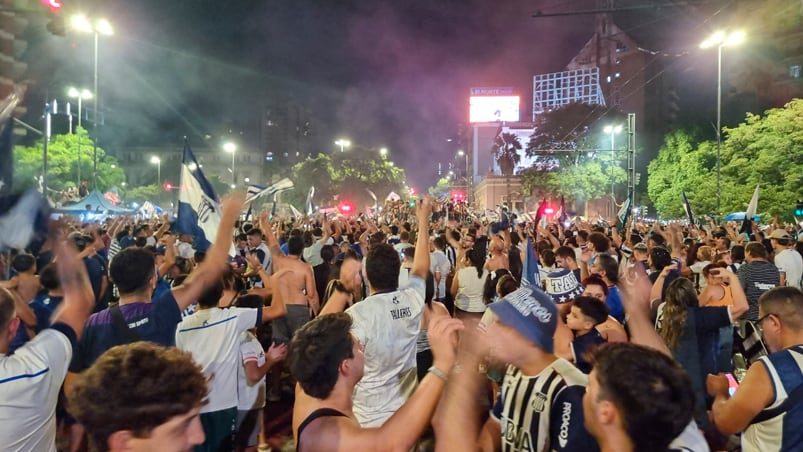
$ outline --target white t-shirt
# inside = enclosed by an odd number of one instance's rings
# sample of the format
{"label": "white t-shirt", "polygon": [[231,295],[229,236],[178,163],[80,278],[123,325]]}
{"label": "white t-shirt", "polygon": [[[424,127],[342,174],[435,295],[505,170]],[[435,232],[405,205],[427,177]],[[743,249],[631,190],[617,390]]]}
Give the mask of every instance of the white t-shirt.
{"label": "white t-shirt", "polygon": [[179,257],[186,259],[190,259],[194,258],[195,251],[190,243],[186,242],[180,242],[177,246],[177,250]]}
{"label": "white t-shirt", "polygon": [[203,369],[204,374],[210,381],[209,386],[208,403],[201,408],[202,413],[218,411],[238,406],[237,383],[237,372],[241,364],[239,347],[241,334],[245,331],[256,326],[261,317],[258,309],[233,307],[225,309],[212,308],[201,310],[183,320],[178,325],[176,331],[176,345],[179,349],[190,351],[194,359]]}
{"label": "white t-shirt", "polygon": [[65,334],[54,329],[45,329],[32,340],[21,347],[12,356],[0,355],[0,447],[4,451],[17,451],[22,452],[35,451],[56,452],[56,429],[55,410],[58,397],[72,357],[73,351],[70,341]]}
{"label": "white t-shirt", "polygon": [[699,291],[701,291],[707,287],[707,279],[703,276],[702,272],[705,267],[711,263],[710,261],[697,261],[688,268],[697,276],[698,280]]}
{"label": "white t-shirt", "polygon": [[789,249],[785,249],[775,255],[774,262],[779,271],[785,274],[787,286],[793,286],[803,289],[801,282],[801,277],[803,277],[803,257],[795,250]]}
{"label": "white t-shirt", "polygon": [[443,251],[439,250],[436,250],[430,254],[430,270],[434,275],[439,272],[441,274],[440,281],[436,288],[435,298],[441,299],[445,297],[447,292],[446,284],[446,280],[451,268],[451,264]]}
{"label": "white t-shirt", "polygon": [[364,347],[365,361],[364,375],[353,391],[353,412],[362,427],[377,427],[382,425],[394,412],[400,408],[413,392],[417,383],[416,368],[416,339],[420,329],[421,316],[424,304],[425,284],[424,280],[417,276],[412,276],[407,287],[396,291],[375,294],[345,310],[353,319],[352,332]]}
{"label": "white t-shirt", "polygon": [[458,283],[458,290],[455,297],[455,307],[463,311],[470,312],[484,312],[486,308],[483,298],[485,283],[489,273],[488,271],[483,269],[482,275],[478,278],[477,269],[473,266],[461,268],[457,273]]}
{"label": "white t-shirt", "polygon": [[238,410],[244,411],[263,408],[266,401],[266,385],[264,377],[258,382],[253,384],[249,382],[245,372],[245,364],[249,362],[256,362],[256,366],[263,366],[266,362],[266,357],[264,349],[256,337],[250,331],[246,331],[241,334],[239,346],[241,358],[241,364],[238,369]]}

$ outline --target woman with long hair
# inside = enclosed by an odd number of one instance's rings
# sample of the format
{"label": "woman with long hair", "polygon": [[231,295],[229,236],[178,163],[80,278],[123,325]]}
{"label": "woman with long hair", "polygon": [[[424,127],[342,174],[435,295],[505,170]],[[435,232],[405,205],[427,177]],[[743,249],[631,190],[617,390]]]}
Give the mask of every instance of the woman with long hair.
{"label": "woman with long hair", "polygon": [[454,299],[455,309],[455,317],[464,320],[469,319],[476,323],[480,320],[486,308],[483,297],[485,282],[490,272],[483,268],[485,263],[485,254],[475,248],[466,251],[464,258],[464,267],[457,271],[453,279],[450,291]]}
{"label": "woman with long hair", "polygon": [[[706,411],[706,397],[705,379],[707,374],[716,374],[721,371],[718,364],[719,334],[720,328],[730,326],[734,320],[747,311],[747,298],[734,298],[734,306],[700,307],[694,284],[687,278],[678,278],[668,286],[663,302],[659,307],[659,315],[656,323],[659,334],[672,352],[674,357],[689,374],[696,399],[695,419],[702,428],[707,428],[710,424]],[[738,278],[723,268],[713,268],[710,273],[735,287],[739,285]]]}

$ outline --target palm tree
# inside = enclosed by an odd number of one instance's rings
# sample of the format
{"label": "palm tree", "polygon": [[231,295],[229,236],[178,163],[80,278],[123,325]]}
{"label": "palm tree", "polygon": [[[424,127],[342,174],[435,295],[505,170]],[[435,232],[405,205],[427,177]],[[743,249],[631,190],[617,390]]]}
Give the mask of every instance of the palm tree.
{"label": "palm tree", "polygon": [[508,208],[512,209],[510,185],[510,178],[514,173],[515,168],[521,160],[519,153],[523,148],[518,136],[511,133],[503,133],[496,136],[492,148],[492,154],[500,168],[502,175],[506,176],[506,196],[509,204]]}
{"label": "palm tree", "polygon": [[503,175],[508,176],[512,176],[516,165],[522,161],[518,151],[522,151],[523,147],[518,136],[511,133],[502,133],[496,137],[492,146],[492,154],[500,168]]}

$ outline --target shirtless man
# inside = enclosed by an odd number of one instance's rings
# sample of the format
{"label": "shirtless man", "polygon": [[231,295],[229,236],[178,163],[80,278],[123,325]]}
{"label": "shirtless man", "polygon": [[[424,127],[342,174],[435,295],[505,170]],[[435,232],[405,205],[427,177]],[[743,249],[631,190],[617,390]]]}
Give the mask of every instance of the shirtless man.
{"label": "shirtless man", "polygon": [[495,235],[491,238],[488,250],[492,256],[486,261],[485,268],[490,271],[495,271],[501,269],[509,269],[509,259],[505,251],[505,239],[500,235]]}
{"label": "shirtless man", "polygon": [[[259,226],[264,231],[271,256],[275,273],[287,271],[284,281],[287,291],[285,301],[287,315],[273,322],[272,329],[273,341],[277,344],[288,344],[296,331],[319,313],[320,308],[312,266],[300,260],[304,249],[303,238],[295,236],[290,237],[288,241],[288,256],[283,253],[268,221],[267,212],[262,211],[259,218]],[[272,387],[268,396],[269,401],[280,401],[280,378],[283,365],[277,365],[272,368]]]}
{"label": "shirtless man", "polygon": [[31,254],[19,254],[12,259],[11,263],[11,267],[17,272],[17,276],[12,277],[9,281],[3,281],[0,287],[14,291],[26,304],[33,300],[41,288],[39,277],[36,273],[36,259]]}

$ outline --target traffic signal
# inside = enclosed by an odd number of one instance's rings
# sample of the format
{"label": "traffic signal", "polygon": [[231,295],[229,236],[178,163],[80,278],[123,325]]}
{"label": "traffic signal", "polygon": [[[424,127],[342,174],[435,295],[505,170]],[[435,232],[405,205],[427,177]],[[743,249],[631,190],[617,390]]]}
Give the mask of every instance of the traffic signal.
{"label": "traffic signal", "polygon": [[166,191],[170,191],[173,188],[171,183],[169,182],[165,182],[163,185],[163,186]]}
{"label": "traffic signal", "polygon": [[803,217],[803,200],[798,200],[794,215],[797,217],[799,217],[797,216]]}
{"label": "traffic signal", "polygon": [[40,2],[49,8],[53,13],[57,13],[61,10],[62,4],[61,0],[40,0]]}

